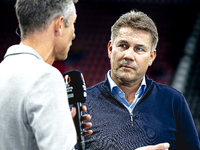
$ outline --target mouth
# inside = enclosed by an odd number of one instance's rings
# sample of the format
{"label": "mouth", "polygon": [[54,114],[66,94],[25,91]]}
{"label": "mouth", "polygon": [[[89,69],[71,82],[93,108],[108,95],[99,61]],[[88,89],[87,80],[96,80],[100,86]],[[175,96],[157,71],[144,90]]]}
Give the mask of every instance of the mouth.
{"label": "mouth", "polygon": [[137,69],[136,63],[135,65],[134,62],[125,60],[124,59],[120,61],[119,64],[119,68],[123,69],[125,71],[136,71]]}
{"label": "mouth", "polygon": [[121,67],[126,70],[134,70],[134,67],[127,65],[122,65]]}

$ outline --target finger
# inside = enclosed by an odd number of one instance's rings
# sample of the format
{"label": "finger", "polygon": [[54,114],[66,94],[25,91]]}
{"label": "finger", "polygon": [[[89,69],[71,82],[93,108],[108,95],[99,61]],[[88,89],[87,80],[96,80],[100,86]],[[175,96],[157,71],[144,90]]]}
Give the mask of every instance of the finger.
{"label": "finger", "polygon": [[84,131],[84,136],[87,136],[92,134],[94,132],[91,130],[86,130],[88,131]]}
{"label": "finger", "polygon": [[[73,118],[75,117],[76,113],[76,107],[72,107],[71,114]],[[87,108],[84,104],[82,107],[81,105],[81,110],[84,112],[88,111],[87,110]]]}
{"label": "finger", "polygon": [[91,116],[88,114],[82,116],[82,121],[84,122],[90,120],[91,120]]}
{"label": "finger", "polygon": [[86,123],[83,123],[82,128],[84,128],[84,129],[92,127],[92,123],[90,122]]}
{"label": "finger", "polygon": [[85,112],[87,111],[87,107],[84,105],[82,105],[81,108],[82,111]]}
{"label": "finger", "polygon": [[[71,114],[73,118],[75,117],[76,113],[76,107],[72,107]],[[84,112],[88,111],[87,110],[87,108],[84,104],[82,107],[81,105],[81,110]]]}

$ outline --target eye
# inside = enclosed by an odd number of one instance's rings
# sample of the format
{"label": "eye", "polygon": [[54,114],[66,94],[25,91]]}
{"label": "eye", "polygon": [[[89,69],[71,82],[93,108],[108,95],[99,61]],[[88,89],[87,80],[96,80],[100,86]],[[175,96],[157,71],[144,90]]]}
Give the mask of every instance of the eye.
{"label": "eye", "polygon": [[138,47],[137,46],[136,51],[144,51],[144,49],[140,47]]}
{"label": "eye", "polygon": [[145,52],[145,49],[140,47],[136,47],[135,50],[137,52]]}
{"label": "eye", "polygon": [[119,47],[125,48],[127,46],[124,44],[120,44]]}

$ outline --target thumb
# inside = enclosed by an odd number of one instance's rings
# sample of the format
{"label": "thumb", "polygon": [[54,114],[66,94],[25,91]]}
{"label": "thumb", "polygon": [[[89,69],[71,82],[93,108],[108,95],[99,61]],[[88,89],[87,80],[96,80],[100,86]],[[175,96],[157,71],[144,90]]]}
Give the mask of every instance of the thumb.
{"label": "thumb", "polygon": [[170,147],[169,143],[161,143],[153,146],[151,145],[138,148],[135,150],[168,150],[169,146]]}
{"label": "thumb", "polygon": [[76,113],[76,108],[74,107],[72,107],[71,114],[73,119],[75,117]]}
{"label": "thumb", "polygon": [[170,146],[170,144],[168,143],[160,143],[162,144],[158,144],[152,147],[156,148],[154,149],[157,150],[167,150]]}

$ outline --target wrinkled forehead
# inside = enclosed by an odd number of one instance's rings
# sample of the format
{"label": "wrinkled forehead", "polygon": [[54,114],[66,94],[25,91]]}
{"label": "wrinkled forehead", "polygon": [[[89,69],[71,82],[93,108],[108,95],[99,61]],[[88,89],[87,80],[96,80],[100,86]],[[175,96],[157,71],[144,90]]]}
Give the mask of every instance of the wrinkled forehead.
{"label": "wrinkled forehead", "polygon": [[139,29],[137,29],[129,27],[121,27],[118,32],[116,36],[114,42],[115,40],[128,39],[136,39],[143,40],[141,39],[145,40],[144,39],[151,42],[152,40],[151,36],[151,32]]}

